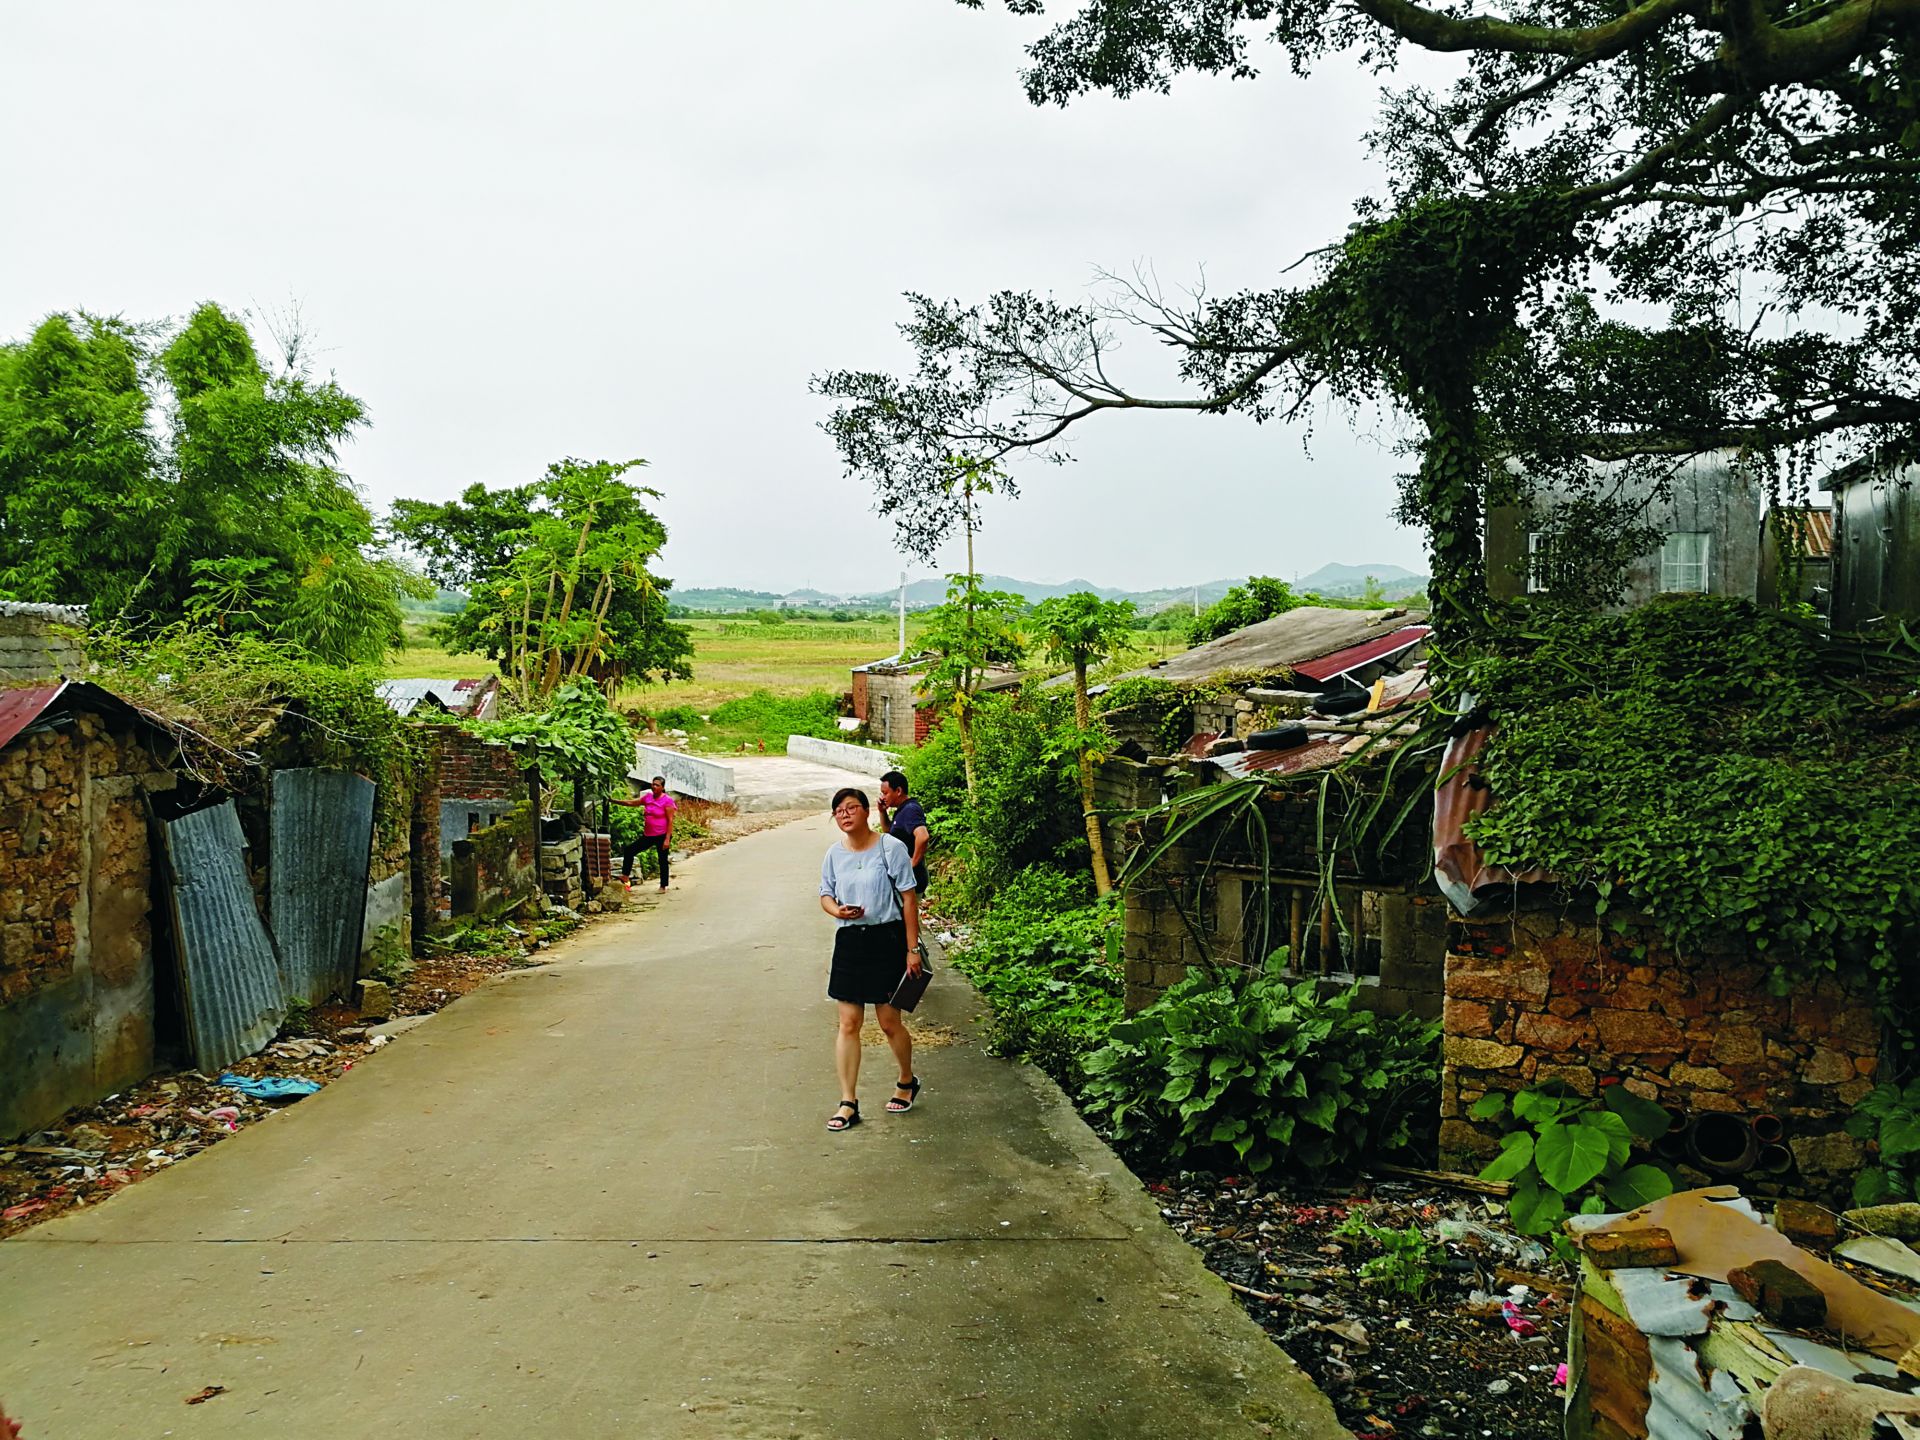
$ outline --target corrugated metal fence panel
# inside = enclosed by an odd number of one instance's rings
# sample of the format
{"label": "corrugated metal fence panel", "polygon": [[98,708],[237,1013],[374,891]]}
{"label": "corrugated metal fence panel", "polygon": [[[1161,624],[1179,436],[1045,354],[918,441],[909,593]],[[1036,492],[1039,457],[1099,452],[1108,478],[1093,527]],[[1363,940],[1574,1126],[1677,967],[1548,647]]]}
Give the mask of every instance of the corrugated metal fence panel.
{"label": "corrugated metal fence panel", "polygon": [[361,948],[376,786],[360,775],[333,769],[289,769],[276,772],[272,782],[269,914],[286,994],[318,1004],[332,995],[350,996]]}
{"label": "corrugated metal fence panel", "polygon": [[172,880],[171,896],[190,1042],[197,1067],[210,1073],[262,1048],[273,1037],[284,1014],[284,993],[271,943],[258,914],[244,858],[246,844],[231,800],[169,822],[162,826]]}

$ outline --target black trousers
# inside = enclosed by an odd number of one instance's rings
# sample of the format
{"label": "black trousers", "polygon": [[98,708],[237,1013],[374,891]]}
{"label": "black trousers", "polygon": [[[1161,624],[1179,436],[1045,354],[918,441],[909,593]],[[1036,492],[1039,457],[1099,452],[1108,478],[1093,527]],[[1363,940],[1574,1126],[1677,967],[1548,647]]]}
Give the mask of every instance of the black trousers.
{"label": "black trousers", "polygon": [[633,872],[635,857],[639,852],[649,850],[657,851],[660,883],[663,888],[668,884],[669,872],[669,848],[667,835],[645,836],[622,851],[624,877],[630,878]]}

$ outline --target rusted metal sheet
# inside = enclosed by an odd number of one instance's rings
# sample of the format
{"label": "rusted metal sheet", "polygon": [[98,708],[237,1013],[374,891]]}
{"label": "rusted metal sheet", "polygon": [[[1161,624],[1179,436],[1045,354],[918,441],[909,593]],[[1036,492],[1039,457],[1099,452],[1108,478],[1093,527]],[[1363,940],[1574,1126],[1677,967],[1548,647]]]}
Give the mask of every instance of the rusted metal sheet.
{"label": "rusted metal sheet", "polygon": [[231,800],[162,824],[176,947],[189,1041],[197,1067],[210,1072],[261,1049],[273,1037],[286,1010],[281,979],[269,936],[258,915],[245,861],[246,842]]}
{"label": "rusted metal sheet", "polygon": [[65,688],[64,683],[44,686],[31,686],[0,690],[0,747],[7,745],[30,725],[37,721]]}
{"label": "rusted metal sheet", "polygon": [[1360,668],[1389,659],[1400,654],[1425,640],[1432,631],[1425,624],[1404,627],[1389,634],[1291,666],[1296,675],[1324,683]]}
{"label": "rusted metal sheet", "polygon": [[164,731],[173,728],[156,716],[141,710],[100,687],[87,682],[62,681],[52,684],[0,689],[0,748],[4,748],[27,729],[47,719],[80,710],[102,715],[117,721],[142,724]]}
{"label": "rusted metal sheet", "polygon": [[272,782],[269,914],[285,995],[317,1004],[334,995],[348,997],[355,977],[364,921],[376,785],[360,775],[334,769],[289,769],[276,772]]}
{"label": "rusted metal sheet", "polygon": [[1476,763],[1491,736],[1492,728],[1483,724],[1453,736],[1441,760],[1440,776],[1445,777],[1435,792],[1433,845],[1435,879],[1458,913],[1473,914],[1488,893],[1509,889],[1517,884],[1548,882],[1553,876],[1538,868],[1517,872],[1487,862],[1477,843],[1463,833],[1466,823],[1489,808],[1494,796],[1478,775]]}
{"label": "rusted metal sheet", "polygon": [[1208,763],[1216,766],[1230,776],[1241,778],[1251,774],[1290,775],[1329,767],[1338,763],[1346,737],[1331,740],[1315,740],[1288,750],[1251,750],[1206,757]]}

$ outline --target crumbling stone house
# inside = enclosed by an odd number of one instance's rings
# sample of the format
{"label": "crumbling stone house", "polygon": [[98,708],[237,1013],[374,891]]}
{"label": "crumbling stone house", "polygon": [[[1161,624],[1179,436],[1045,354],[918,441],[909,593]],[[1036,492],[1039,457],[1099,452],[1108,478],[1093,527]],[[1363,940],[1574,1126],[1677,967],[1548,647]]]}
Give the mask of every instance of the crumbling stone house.
{"label": "crumbling stone house", "polygon": [[154,1065],[157,1004],[147,796],[173,788],[176,778],[163,757],[169,748],[163,726],[94,685],[60,681],[0,691],[0,1138],[22,1133],[149,1073]]}
{"label": "crumbling stone house", "polygon": [[[1394,713],[1424,691],[1424,647],[1429,628],[1402,609],[1350,610],[1306,605],[1122,677],[1163,679],[1193,695],[1188,737],[1176,755],[1148,754],[1165,739],[1161,711],[1109,710],[1103,719],[1138,759],[1115,758],[1101,769],[1099,807],[1110,816],[1140,809],[1216,780],[1299,775],[1305,784],[1265,794],[1253,812],[1209,823],[1188,835],[1128,890],[1125,919],[1126,995],[1129,1009],[1143,1008],[1195,965],[1261,966],[1284,946],[1290,973],[1362,982],[1366,1001],[1387,1012],[1438,1017],[1445,908],[1420,878],[1425,867],[1418,843],[1397,842],[1376,853],[1339,850],[1331,890],[1324,887],[1319,840],[1325,825],[1337,831],[1356,799],[1342,788],[1325,807],[1311,779],[1363,745],[1387,755],[1399,722]],[[1112,837],[1115,854],[1158,843],[1166,822],[1157,820]]]}

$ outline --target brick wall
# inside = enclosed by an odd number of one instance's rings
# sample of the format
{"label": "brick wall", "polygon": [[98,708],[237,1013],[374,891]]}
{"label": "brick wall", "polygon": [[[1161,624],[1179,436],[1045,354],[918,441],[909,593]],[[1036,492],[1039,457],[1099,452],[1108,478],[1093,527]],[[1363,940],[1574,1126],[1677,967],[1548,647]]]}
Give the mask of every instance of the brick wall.
{"label": "brick wall", "polygon": [[441,793],[447,799],[497,799],[516,803],[527,794],[524,759],[504,743],[485,740],[458,725],[429,726],[433,736]]}
{"label": "brick wall", "polygon": [[[1516,1090],[1555,1081],[1585,1095],[1614,1080],[1684,1118],[1704,1112],[1782,1118],[1797,1179],[1746,1172],[1739,1183],[1762,1193],[1790,1182],[1799,1190],[1838,1194],[1865,1157],[1860,1143],[1842,1132],[1851,1107],[1870,1090],[1879,1064],[1880,1028],[1865,994],[1811,968],[1786,997],[1770,994],[1768,965],[1736,952],[1680,954],[1642,916],[1630,916],[1623,930],[1597,924],[1590,905],[1574,910],[1533,902],[1501,916],[1453,922],[1447,958],[1441,1143],[1444,1163],[1468,1168],[1494,1148],[1493,1134],[1465,1114],[1472,1102],[1490,1089]],[[1696,1184],[1719,1177],[1683,1171]]]}
{"label": "brick wall", "polygon": [[0,684],[16,684],[85,675],[87,663],[82,632],[86,621],[84,607],[39,605],[0,601]]}
{"label": "brick wall", "polygon": [[853,716],[864,724],[868,719],[868,674],[864,671],[855,671],[851,678],[851,706]]}
{"label": "brick wall", "polygon": [[0,1140],[34,1129],[75,1105],[89,1103],[148,1074],[153,1067],[155,1003],[150,906],[151,863],[142,791],[173,786],[139,738],[83,713],[68,728],[22,736],[0,754]]}
{"label": "brick wall", "polygon": [[930,735],[938,728],[941,718],[937,709],[930,705],[921,705],[916,707],[913,713],[913,743],[917,745],[924,744]]}

